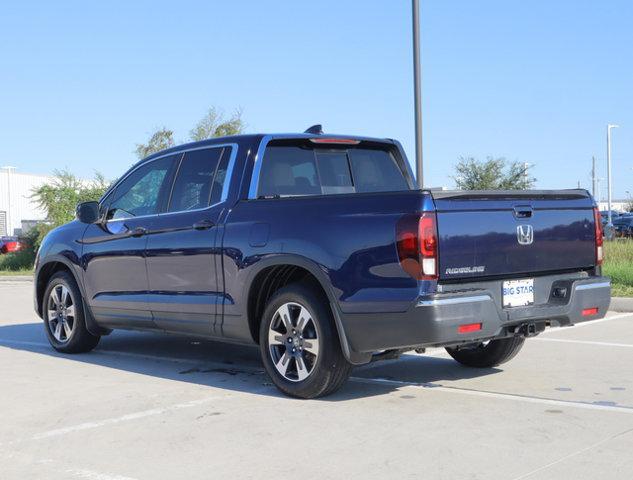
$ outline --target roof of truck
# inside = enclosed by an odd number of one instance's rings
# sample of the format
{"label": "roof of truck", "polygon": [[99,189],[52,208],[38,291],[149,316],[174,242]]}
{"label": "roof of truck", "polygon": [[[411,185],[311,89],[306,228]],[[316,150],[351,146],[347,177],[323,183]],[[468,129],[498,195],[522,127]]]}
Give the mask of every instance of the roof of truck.
{"label": "roof of truck", "polygon": [[263,138],[282,139],[308,139],[312,138],[319,139],[349,139],[369,142],[388,143],[397,143],[395,140],[387,138],[380,138],[355,135],[333,134],[291,133],[256,133],[252,134],[245,134],[217,137],[195,142],[191,142],[179,145],[154,153],[142,159],[138,164],[154,158],[172,153],[177,153],[181,151],[222,144],[236,143],[237,144],[243,143],[260,142]]}

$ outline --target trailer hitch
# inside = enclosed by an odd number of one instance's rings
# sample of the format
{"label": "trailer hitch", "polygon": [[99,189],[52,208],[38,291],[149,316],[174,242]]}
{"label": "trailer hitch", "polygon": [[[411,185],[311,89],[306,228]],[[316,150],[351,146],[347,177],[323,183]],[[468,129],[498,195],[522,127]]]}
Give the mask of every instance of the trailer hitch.
{"label": "trailer hitch", "polygon": [[514,329],[510,331],[516,335],[523,336],[527,338],[536,336],[545,330],[546,326],[546,322],[531,322],[527,323],[524,323],[514,327]]}

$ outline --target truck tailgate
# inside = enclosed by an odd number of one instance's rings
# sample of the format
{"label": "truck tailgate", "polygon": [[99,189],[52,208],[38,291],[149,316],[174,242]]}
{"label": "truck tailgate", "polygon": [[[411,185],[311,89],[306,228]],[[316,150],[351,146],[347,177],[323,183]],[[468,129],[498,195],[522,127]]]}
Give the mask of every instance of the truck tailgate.
{"label": "truck tailgate", "polygon": [[585,190],[564,190],[560,191],[511,191],[433,192],[437,213],[439,241],[439,272],[441,280],[489,277],[509,277],[526,274],[543,274],[548,272],[578,270],[594,266],[596,262],[593,200]]}

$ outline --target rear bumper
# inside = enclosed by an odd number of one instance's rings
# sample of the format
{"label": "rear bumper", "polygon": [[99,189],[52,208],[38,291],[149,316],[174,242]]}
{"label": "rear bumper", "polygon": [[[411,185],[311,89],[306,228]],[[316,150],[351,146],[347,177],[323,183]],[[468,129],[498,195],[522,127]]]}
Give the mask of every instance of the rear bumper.
{"label": "rear bumper", "polygon": [[[514,335],[517,327],[533,323],[541,326],[567,326],[605,317],[610,301],[610,278],[595,276],[580,278],[548,277],[539,280],[541,289],[535,293],[535,304],[527,307],[501,308],[501,282],[489,282],[480,288],[436,294],[432,296],[418,298],[415,304],[406,312],[393,314],[344,315],[343,322],[351,351],[363,353],[392,349],[457,345],[475,341]],[[459,325],[481,323],[481,330],[458,334]],[[563,285],[568,289],[565,298],[554,298],[551,294],[553,286]],[[596,313],[583,316],[583,310],[597,309]]]}

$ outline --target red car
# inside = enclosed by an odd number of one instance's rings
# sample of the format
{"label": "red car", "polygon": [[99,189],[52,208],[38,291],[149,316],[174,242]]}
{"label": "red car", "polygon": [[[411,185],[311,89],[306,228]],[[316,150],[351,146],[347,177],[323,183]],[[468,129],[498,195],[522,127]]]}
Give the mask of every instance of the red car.
{"label": "red car", "polygon": [[5,254],[15,252],[21,250],[22,246],[17,237],[0,237],[0,254]]}

